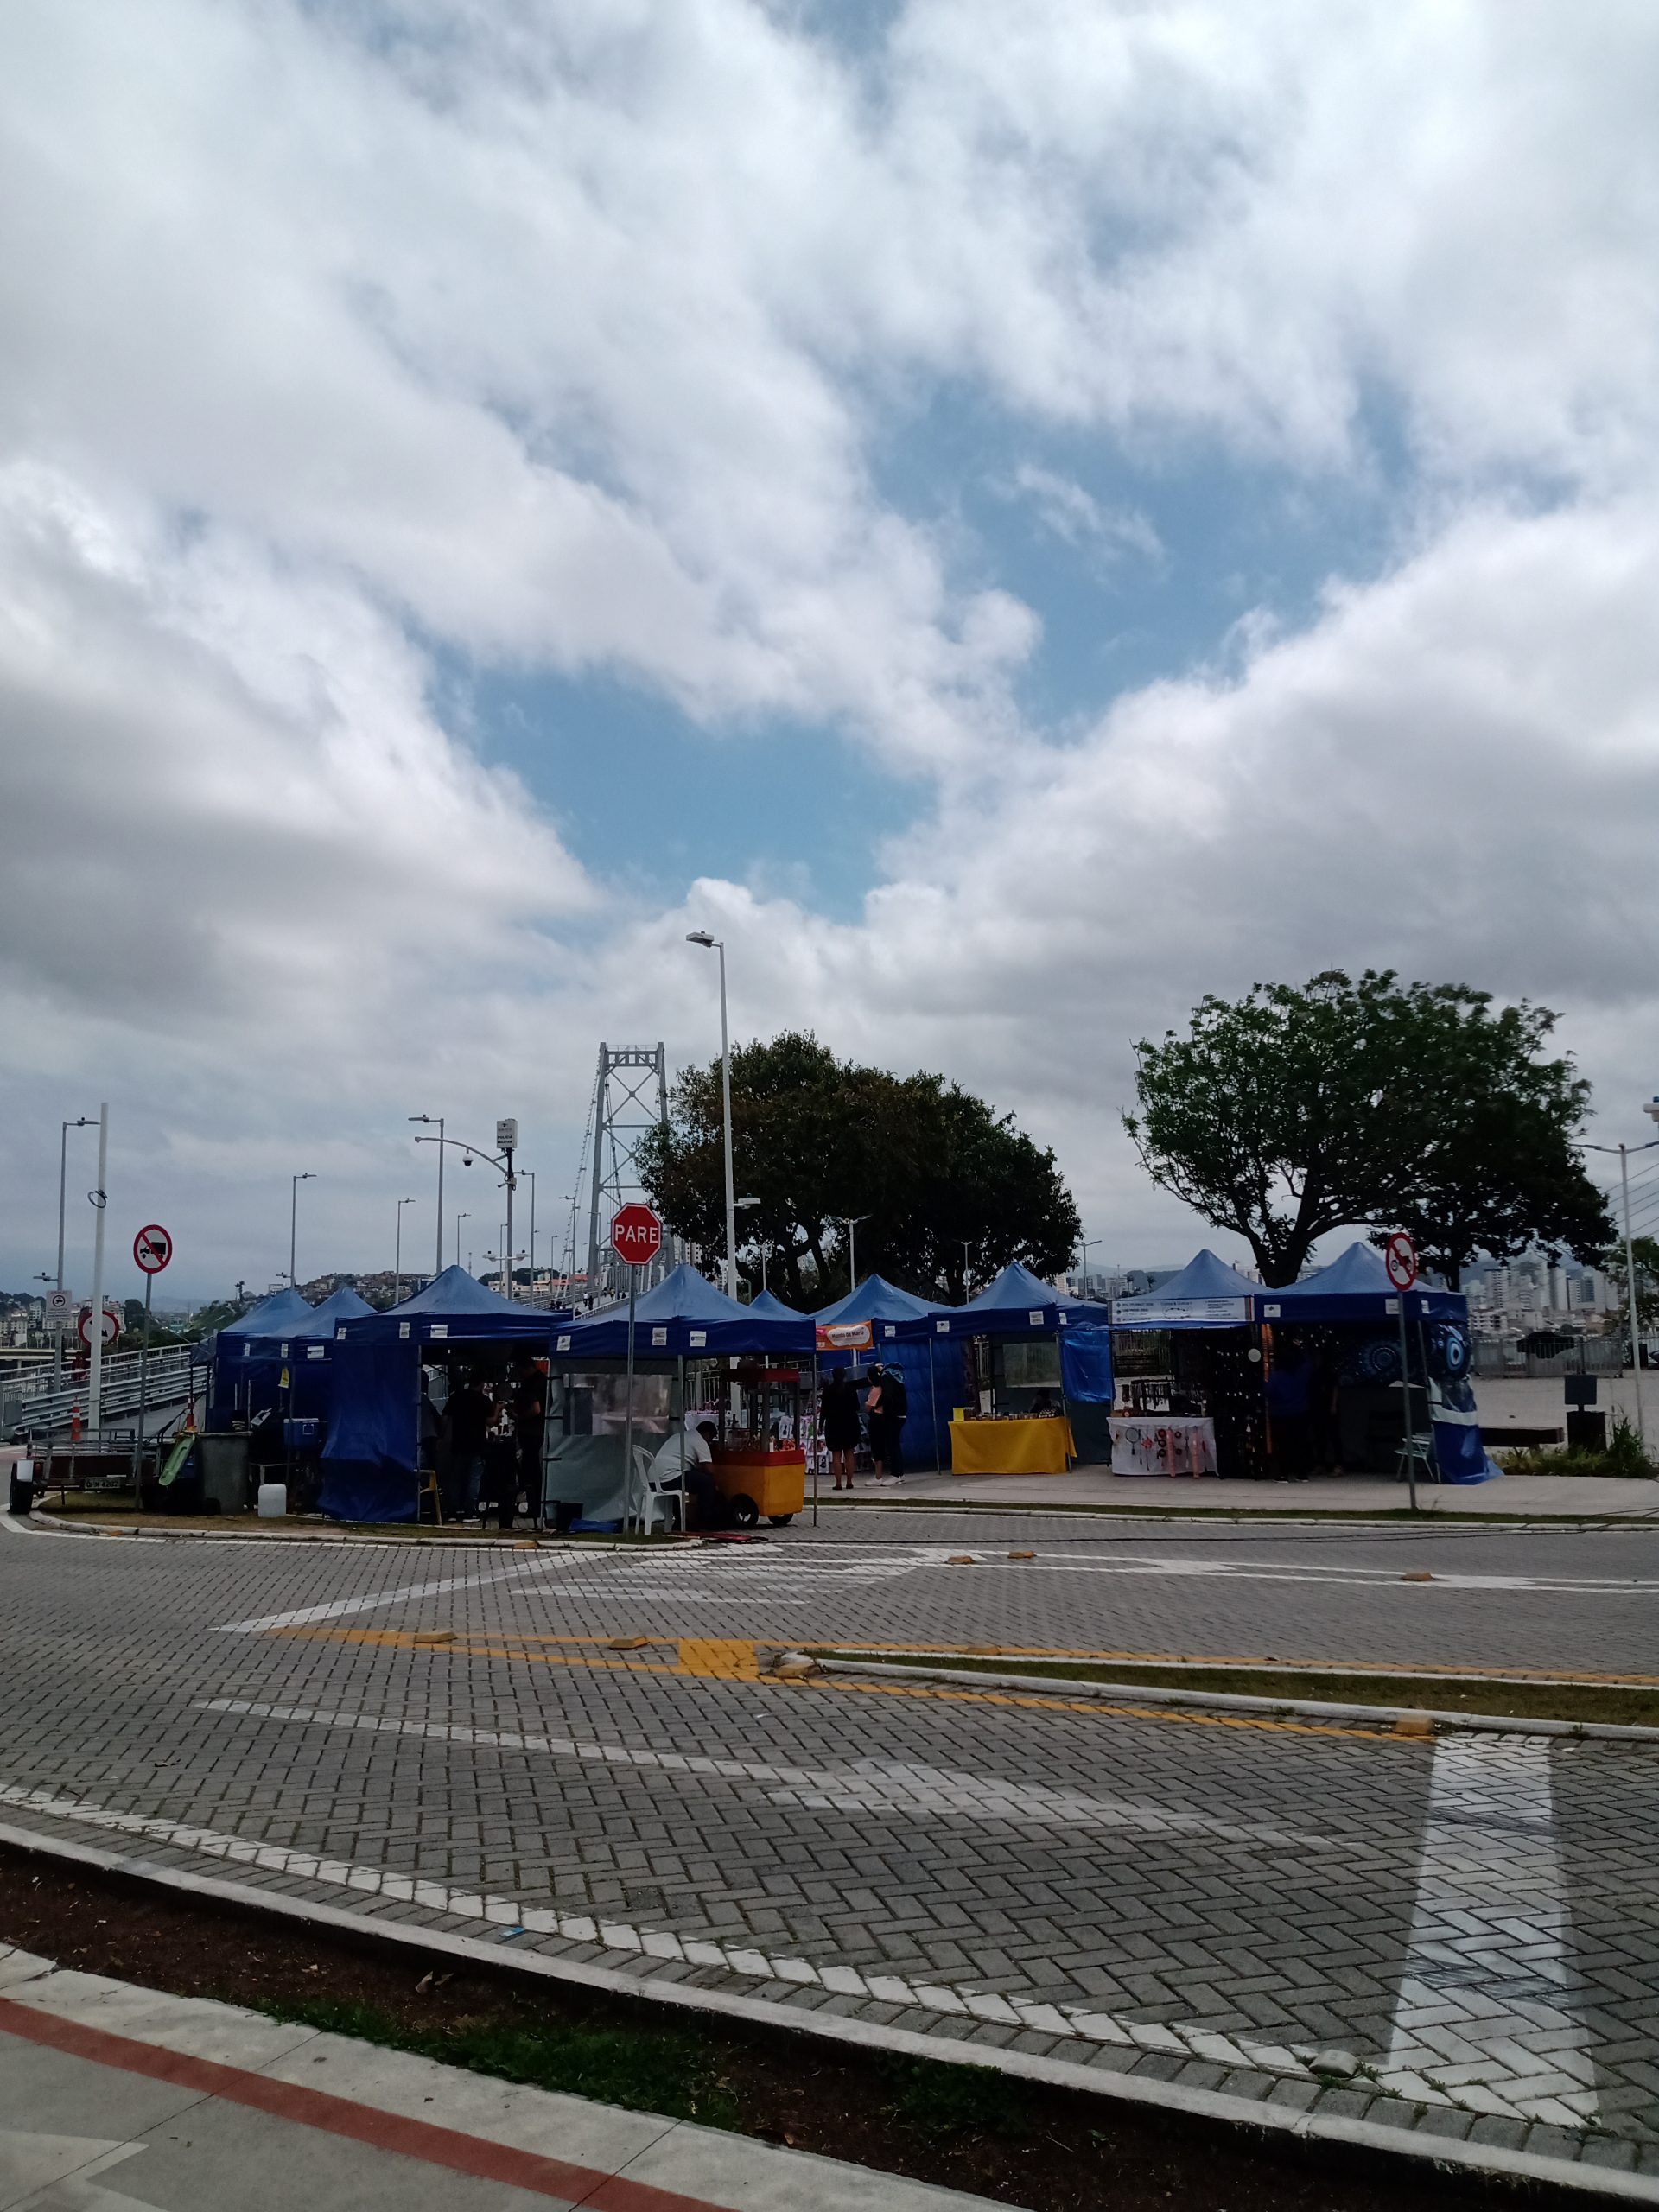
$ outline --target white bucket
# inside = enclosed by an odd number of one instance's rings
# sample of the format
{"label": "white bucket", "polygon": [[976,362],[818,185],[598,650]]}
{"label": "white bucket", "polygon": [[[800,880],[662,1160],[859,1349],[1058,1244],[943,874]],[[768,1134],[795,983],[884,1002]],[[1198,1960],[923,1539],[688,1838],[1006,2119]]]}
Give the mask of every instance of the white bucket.
{"label": "white bucket", "polygon": [[283,1518],[287,1512],[287,1485],[281,1483],[264,1483],[260,1484],[257,1494],[257,1516],[263,1518]]}

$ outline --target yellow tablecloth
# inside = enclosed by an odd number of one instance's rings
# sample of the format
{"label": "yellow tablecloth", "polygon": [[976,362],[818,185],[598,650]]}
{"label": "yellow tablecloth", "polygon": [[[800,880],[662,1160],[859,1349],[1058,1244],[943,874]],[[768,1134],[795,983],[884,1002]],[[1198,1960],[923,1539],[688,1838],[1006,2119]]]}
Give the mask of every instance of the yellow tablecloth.
{"label": "yellow tablecloth", "polygon": [[1016,1420],[953,1421],[950,1426],[952,1472],[962,1474],[1057,1474],[1067,1471],[1068,1458],[1076,1456],[1076,1445],[1069,1420],[1061,1415]]}

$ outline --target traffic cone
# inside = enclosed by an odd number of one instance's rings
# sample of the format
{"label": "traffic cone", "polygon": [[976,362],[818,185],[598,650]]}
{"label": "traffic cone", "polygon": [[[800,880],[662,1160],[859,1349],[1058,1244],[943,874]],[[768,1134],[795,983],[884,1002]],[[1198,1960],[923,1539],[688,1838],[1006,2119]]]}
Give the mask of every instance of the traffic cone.
{"label": "traffic cone", "polygon": [[78,1403],[72,1406],[70,1427],[70,1438],[72,1444],[79,1443],[82,1432],[82,1425],[80,1409]]}

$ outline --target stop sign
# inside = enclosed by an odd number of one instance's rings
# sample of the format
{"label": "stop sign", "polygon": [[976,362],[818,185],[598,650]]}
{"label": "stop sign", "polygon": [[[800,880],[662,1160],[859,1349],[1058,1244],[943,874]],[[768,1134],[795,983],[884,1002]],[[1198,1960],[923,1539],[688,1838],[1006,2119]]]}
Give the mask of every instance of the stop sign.
{"label": "stop sign", "polygon": [[663,1240],[662,1223],[652,1209],[644,1202],[630,1202],[621,1206],[611,1220],[610,1239],[613,1249],[629,1265],[646,1265],[659,1251]]}

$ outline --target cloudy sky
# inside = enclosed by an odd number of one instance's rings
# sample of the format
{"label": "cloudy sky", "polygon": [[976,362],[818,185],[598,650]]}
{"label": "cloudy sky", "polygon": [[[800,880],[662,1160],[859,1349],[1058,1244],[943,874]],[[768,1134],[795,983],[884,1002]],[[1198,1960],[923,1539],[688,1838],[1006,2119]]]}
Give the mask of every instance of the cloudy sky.
{"label": "cloudy sky", "polygon": [[[289,1174],[305,1167],[300,1269],[389,1265],[398,1195],[412,1248],[431,1248],[431,1171],[404,1117],[442,1112],[466,1135],[517,1112],[546,1217],[571,1184],[600,1039],[707,1057],[718,1039],[713,962],[683,941],[698,925],[728,938],[736,1033],[808,1022],[840,1050],[959,1077],[1056,1147],[1104,1262],[1184,1259],[1200,1226],[1141,1178],[1120,1130],[1136,1037],[1179,1021],[1202,992],[1370,963],[1544,1000],[1599,1089],[1603,1139],[1647,1135],[1637,1102],[1656,1090],[1655,855],[1659,837],[1659,29],[1646,0],[14,0],[0,50],[0,1285],[54,1264],[58,1122],[111,1101],[113,1249],[150,1217],[175,1229],[180,1292],[270,1281],[286,1264]],[[86,1289],[91,1147],[73,1135],[70,1280]],[[462,1245],[497,1241],[484,1192]]]}

